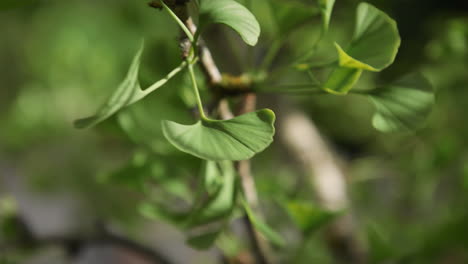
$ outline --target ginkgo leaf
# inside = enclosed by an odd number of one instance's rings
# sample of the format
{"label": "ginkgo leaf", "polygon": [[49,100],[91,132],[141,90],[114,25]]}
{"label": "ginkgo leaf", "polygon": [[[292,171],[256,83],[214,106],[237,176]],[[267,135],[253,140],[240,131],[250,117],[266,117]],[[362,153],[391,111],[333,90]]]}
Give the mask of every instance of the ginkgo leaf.
{"label": "ginkgo leaf", "polygon": [[258,40],[260,33],[260,25],[252,13],[245,7],[234,0],[201,0],[199,12],[200,29],[203,30],[208,24],[219,23],[224,24],[235,30],[248,45],[255,46]]}
{"label": "ginkgo leaf", "polygon": [[322,15],[322,28],[324,32],[327,32],[329,27],[331,16],[335,2],[335,0],[318,0],[319,5]]}
{"label": "ginkgo leaf", "polygon": [[385,13],[372,5],[367,3],[361,3],[357,9],[356,25],[352,41],[349,47],[345,51],[340,45],[336,43],[336,48],[338,53],[340,66],[378,72],[384,69],[393,63],[399,48],[401,40],[399,34],[396,22]]}
{"label": "ginkgo leaf", "polygon": [[384,132],[390,132],[402,130],[412,130],[421,127],[424,122],[427,118],[431,111],[432,105],[434,104],[435,98],[432,86],[426,78],[420,74],[411,74],[391,84],[371,90],[369,97],[376,107],[376,112],[373,117],[372,122],[373,126],[378,130]]}
{"label": "ginkgo leaf", "polygon": [[329,76],[323,87],[327,92],[338,94],[347,94],[357,82],[363,70],[378,72],[386,68],[393,63],[399,48],[401,40],[399,35],[397,26],[395,21],[382,11],[367,3],[361,3],[357,9],[356,25],[352,41],[349,47],[345,51],[337,42],[335,45],[338,56],[338,64]]}
{"label": "ginkgo leaf", "polygon": [[138,76],[141,57],[144,47],[143,43],[135,56],[128,71],[127,75],[124,80],[99,110],[93,116],[77,120],[74,122],[75,128],[85,128],[93,126],[105,120],[122,109],[142,99],[155,90],[166,84],[168,80],[169,80],[183,69],[187,64],[185,61],[173,70],[165,77],[144,90],[142,90],[138,80]]}
{"label": "ginkgo leaf", "polygon": [[273,140],[273,136],[275,132],[274,124],[275,118],[274,112],[268,109],[264,109],[258,111],[245,114],[229,120],[211,120],[203,119],[192,125],[183,125],[170,121],[163,121],[162,123],[164,136],[175,146],[182,151],[193,155],[203,159],[216,161],[225,160],[244,160],[249,159],[269,146]]}

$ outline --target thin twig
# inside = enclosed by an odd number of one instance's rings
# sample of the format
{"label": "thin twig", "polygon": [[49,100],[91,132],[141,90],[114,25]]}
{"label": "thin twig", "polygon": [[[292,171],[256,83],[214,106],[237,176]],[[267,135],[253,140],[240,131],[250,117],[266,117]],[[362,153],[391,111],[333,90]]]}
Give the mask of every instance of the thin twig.
{"label": "thin twig", "polygon": [[[250,160],[246,160],[242,161],[239,161],[237,165],[237,169],[241,179],[242,188],[247,202],[252,209],[257,215],[261,219],[263,218],[260,212],[260,208],[258,198],[256,187],[251,172],[251,165]],[[271,247],[265,239],[255,228],[249,217],[244,216],[243,220],[247,228],[248,232],[249,238],[252,242],[252,246],[254,247],[254,251],[256,260],[256,263],[263,264],[267,264],[274,263]]]}
{"label": "thin twig", "polygon": [[[254,212],[262,219],[263,215],[261,212],[257,191],[251,170],[251,164],[250,160],[238,161],[237,169],[241,179],[242,188],[247,202]],[[257,263],[267,264],[270,263],[274,263],[272,250],[269,244],[261,234],[257,231],[248,217],[244,217],[244,220],[249,231],[249,235],[255,249]],[[238,114],[242,114],[255,111],[257,99],[255,93],[248,93],[242,99],[242,104],[239,110]]]}

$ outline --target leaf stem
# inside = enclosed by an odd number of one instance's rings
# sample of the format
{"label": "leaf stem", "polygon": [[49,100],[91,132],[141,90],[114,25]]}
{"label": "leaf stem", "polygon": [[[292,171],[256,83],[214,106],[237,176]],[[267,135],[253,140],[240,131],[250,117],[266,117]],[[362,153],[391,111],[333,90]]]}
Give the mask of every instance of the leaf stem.
{"label": "leaf stem", "polygon": [[265,85],[258,87],[254,87],[254,91],[258,93],[284,93],[311,94],[327,94],[327,92],[322,89],[320,85],[311,83],[307,83],[305,84],[296,84],[274,85]]}
{"label": "leaf stem", "polygon": [[168,82],[168,81],[176,75],[188,65],[187,61],[183,61],[181,64],[170,72],[163,78],[152,85],[146,89],[142,91],[144,97],[151,93]]}
{"label": "leaf stem", "polygon": [[205,114],[202,102],[199,91],[197,83],[196,78],[192,64],[189,64],[188,67],[190,75],[192,82],[193,89],[196,97],[198,109],[201,117],[202,119],[206,120],[208,119]]}
{"label": "leaf stem", "polygon": [[194,41],[194,36],[186,26],[179,18],[164,2],[165,1],[161,1],[163,7],[169,14],[177,23],[181,28],[187,36],[192,44]]}

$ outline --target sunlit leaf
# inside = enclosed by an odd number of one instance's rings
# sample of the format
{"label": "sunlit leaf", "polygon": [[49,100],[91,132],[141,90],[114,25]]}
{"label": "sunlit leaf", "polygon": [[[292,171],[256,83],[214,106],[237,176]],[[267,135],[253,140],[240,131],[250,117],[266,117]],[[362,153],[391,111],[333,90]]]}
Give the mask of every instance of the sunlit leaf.
{"label": "sunlit leaf", "polygon": [[252,13],[246,8],[234,0],[200,0],[200,10],[199,8],[200,15],[199,20],[201,29],[205,28],[208,25],[214,23],[219,23],[227,25],[236,31],[246,43],[252,46],[256,45],[260,34],[260,27],[258,22]]}
{"label": "sunlit leaf", "polygon": [[372,90],[369,96],[377,109],[372,121],[374,127],[378,130],[384,132],[389,132],[401,130],[412,130],[421,127],[424,122],[427,118],[431,111],[432,105],[434,104],[435,98],[432,86],[426,78],[420,74],[411,74],[391,84]]}
{"label": "sunlit leaf", "polygon": [[373,6],[367,3],[361,3],[357,9],[356,25],[352,41],[349,47],[345,51],[338,43],[336,46],[339,57],[340,66],[360,69],[372,71],[381,71],[393,63],[399,48],[401,42],[396,22],[385,13]]}
{"label": "sunlit leaf", "polygon": [[343,49],[337,42],[335,45],[337,51],[339,64],[330,75],[322,88],[328,92],[336,94],[346,94],[358,81],[363,70],[378,72],[392,64],[396,56],[401,41],[395,21],[382,11],[367,3],[361,3],[357,9],[356,25],[352,41],[348,49]]}
{"label": "sunlit leaf", "polygon": [[335,0],[318,0],[319,5],[322,15],[322,27],[324,32],[327,32],[329,27],[331,16],[335,2]]}
{"label": "sunlit leaf", "polygon": [[281,247],[285,245],[285,242],[281,235],[280,235],[265,223],[257,217],[246,201],[242,201],[247,216],[256,229],[268,240],[276,245]]}
{"label": "sunlit leaf", "polygon": [[105,120],[122,109],[142,99],[149,94],[162,86],[185,67],[186,63],[185,61],[178,67],[171,71],[167,76],[153,84],[149,88],[142,90],[138,80],[138,75],[141,57],[144,47],[143,43],[135,56],[125,79],[124,80],[101,108],[93,116],[81,119],[75,121],[75,127],[82,128],[93,126]]}
{"label": "sunlit leaf", "polygon": [[296,224],[305,234],[309,234],[317,230],[328,223],[338,215],[338,213],[325,210],[320,208],[309,202],[290,201],[286,205],[288,211],[292,218]]}
{"label": "sunlit leaf", "polygon": [[204,159],[217,161],[224,160],[245,160],[262,151],[272,143],[275,130],[274,126],[275,116],[271,110],[267,109],[257,111],[245,114],[229,120],[201,120],[193,125],[183,125],[170,121],[163,121],[163,131],[166,138],[175,146],[182,151]]}
{"label": "sunlit leaf", "polygon": [[341,94],[343,95],[348,93],[348,91],[352,89],[359,79],[361,75],[363,70],[354,68],[336,67],[330,75],[327,80],[323,86],[323,89],[330,93],[337,94]]}

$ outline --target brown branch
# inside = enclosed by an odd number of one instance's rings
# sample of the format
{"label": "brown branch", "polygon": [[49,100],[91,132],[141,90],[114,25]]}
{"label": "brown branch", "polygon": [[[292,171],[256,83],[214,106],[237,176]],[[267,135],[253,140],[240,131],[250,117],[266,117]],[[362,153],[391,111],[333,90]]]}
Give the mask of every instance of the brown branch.
{"label": "brown branch", "polygon": [[[263,214],[261,212],[257,191],[251,170],[251,164],[250,160],[245,160],[237,162],[237,168],[241,181],[244,194],[247,202],[254,212],[261,218],[263,218]],[[270,245],[261,234],[257,231],[248,217],[244,217],[244,221],[249,231],[250,240],[254,242],[253,245],[255,249],[257,263],[266,264],[275,262]],[[256,95],[253,93],[245,94],[242,100],[242,105],[238,114],[242,114],[255,111],[256,107]]]}
{"label": "brown branch", "polygon": [[[222,98],[222,95],[217,94],[216,87],[219,87],[222,83],[223,77],[212,56],[210,51],[204,43],[203,39],[200,38],[198,45],[199,49],[199,65],[202,70],[213,93],[220,98],[217,109],[219,114],[222,119],[229,119],[234,117],[227,100]],[[267,242],[255,228],[250,220],[246,216],[244,219],[251,242],[254,249],[254,254],[256,258],[256,263],[267,264],[273,263],[271,249]],[[240,176],[243,189],[248,203],[257,214],[261,215],[260,213],[256,188],[255,183],[251,174],[250,165],[250,160],[238,162],[237,170]],[[254,111],[256,106],[256,96],[252,93],[247,93],[243,99],[243,106],[239,113],[239,114]],[[190,16],[185,23],[189,30],[195,35],[197,28]]]}
{"label": "brown branch", "polygon": [[[211,86],[219,85],[222,81],[222,75],[213,58],[210,51],[206,46],[202,38],[199,38],[199,45],[198,43],[199,51],[199,58],[200,56],[199,64],[208,81]],[[192,19],[189,17],[185,23],[188,29],[194,34],[196,33],[197,29],[196,25],[194,24]]]}

